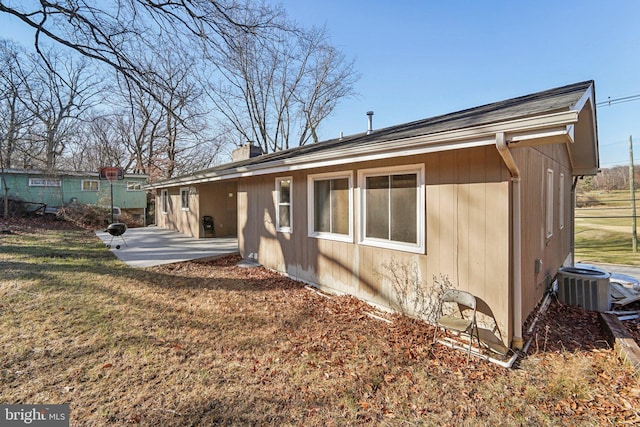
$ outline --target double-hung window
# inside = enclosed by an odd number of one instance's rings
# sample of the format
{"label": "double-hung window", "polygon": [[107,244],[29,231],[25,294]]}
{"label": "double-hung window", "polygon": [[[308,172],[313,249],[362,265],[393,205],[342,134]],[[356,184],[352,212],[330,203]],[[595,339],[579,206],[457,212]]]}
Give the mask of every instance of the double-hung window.
{"label": "double-hung window", "polygon": [[547,176],[546,189],[546,219],[545,223],[546,233],[546,238],[548,239],[552,237],[554,232],[554,171],[551,169],[547,169],[546,178]]}
{"label": "double-hung window", "polygon": [[352,199],[352,173],[333,173],[312,175],[308,176],[308,203],[309,219],[308,224],[309,236],[349,242],[353,242]]}
{"label": "double-hung window", "polygon": [[161,191],[161,212],[165,214],[168,213],[169,203],[168,190],[164,189],[162,190]]}
{"label": "double-hung window", "polygon": [[181,210],[189,210],[189,207],[190,189],[187,187],[180,189]]}
{"label": "double-hung window", "polygon": [[276,179],[276,195],[275,193],[276,201],[276,230],[280,232],[285,232],[292,233],[292,177],[282,177]]}
{"label": "double-hung window", "polygon": [[81,185],[82,191],[90,191],[95,192],[99,191],[99,181],[95,180],[82,180]]}
{"label": "double-hung window", "polygon": [[141,191],[142,189],[142,183],[138,181],[127,181],[127,191]]}
{"label": "double-hung window", "polygon": [[424,167],[419,165],[380,169],[364,170],[359,172],[359,178],[361,215],[360,240],[362,244],[382,247],[418,253],[424,253],[425,247],[425,230]]}

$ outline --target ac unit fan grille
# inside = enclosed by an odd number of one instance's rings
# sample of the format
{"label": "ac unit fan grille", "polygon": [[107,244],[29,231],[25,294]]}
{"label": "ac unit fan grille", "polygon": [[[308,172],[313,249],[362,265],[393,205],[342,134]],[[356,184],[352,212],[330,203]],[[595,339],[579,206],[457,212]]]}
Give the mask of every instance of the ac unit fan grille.
{"label": "ac unit fan grille", "polygon": [[587,275],[583,276],[572,274],[568,274],[558,271],[558,296],[560,301],[568,304],[582,307],[585,309],[595,311],[607,311],[610,307],[609,282],[609,277],[595,279]]}

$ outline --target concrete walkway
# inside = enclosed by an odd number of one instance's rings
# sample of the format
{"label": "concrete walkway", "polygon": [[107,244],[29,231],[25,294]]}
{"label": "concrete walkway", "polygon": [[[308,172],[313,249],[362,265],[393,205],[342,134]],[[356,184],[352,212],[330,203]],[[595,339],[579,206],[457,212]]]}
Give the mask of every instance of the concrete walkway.
{"label": "concrete walkway", "polygon": [[[111,251],[122,261],[131,266],[141,268],[164,264],[180,262],[197,259],[216,258],[227,255],[238,253],[238,238],[211,238],[197,239],[178,232],[156,227],[145,227],[143,228],[130,228],[120,237],[114,237],[111,243]],[[95,233],[105,244],[109,244],[113,236],[103,230],[99,230]],[[116,245],[120,245],[120,249],[116,249]]]}

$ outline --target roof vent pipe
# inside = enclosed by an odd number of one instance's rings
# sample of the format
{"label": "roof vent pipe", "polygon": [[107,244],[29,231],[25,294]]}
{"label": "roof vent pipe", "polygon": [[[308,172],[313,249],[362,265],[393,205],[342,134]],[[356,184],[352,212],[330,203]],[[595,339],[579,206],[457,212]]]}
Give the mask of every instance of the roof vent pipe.
{"label": "roof vent pipe", "polygon": [[373,132],[372,119],[374,112],[373,111],[369,111],[365,114],[368,116],[368,127],[367,134],[371,134]]}

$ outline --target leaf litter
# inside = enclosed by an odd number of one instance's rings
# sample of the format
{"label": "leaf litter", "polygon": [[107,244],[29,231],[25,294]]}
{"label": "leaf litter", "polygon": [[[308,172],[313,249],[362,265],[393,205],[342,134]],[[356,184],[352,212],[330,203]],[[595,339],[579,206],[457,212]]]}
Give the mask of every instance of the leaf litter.
{"label": "leaf litter", "polygon": [[[106,261],[78,260],[71,274],[56,271],[59,259],[17,267],[10,253],[1,251],[0,263],[12,268],[12,283],[0,279],[2,303],[0,350],[1,403],[70,403],[72,425],[518,425],[630,425],[640,422],[640,385],[629,369],[621,365],[607,344],[595,314],[554,302],[537,323],[529,350],[511,370],[474,358],[466,365],[466,353],[431,344],[432,326],[400,315],[386,315],[391,324],[366,315],[373,308],[351,296],[322,296],[300,284],[263,268],[243,269],[236,266],[240,258],[230,257],[211,262],[188,262],[140,270],[123,267],[106,250],[101,253]],[[2,238],[14,245],[56,238],[55,232],[70,233],[74,230],[49,231],[30,226]],[[64,244],[92,245],[93,236],[80,232]]]}

